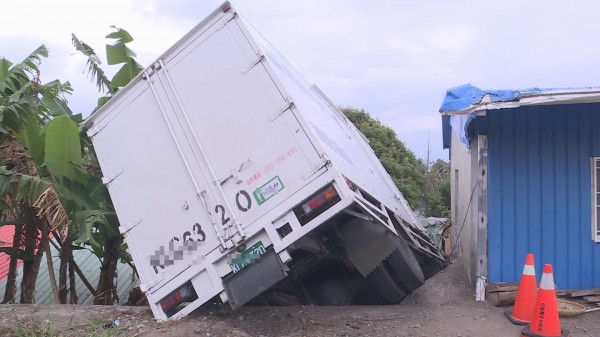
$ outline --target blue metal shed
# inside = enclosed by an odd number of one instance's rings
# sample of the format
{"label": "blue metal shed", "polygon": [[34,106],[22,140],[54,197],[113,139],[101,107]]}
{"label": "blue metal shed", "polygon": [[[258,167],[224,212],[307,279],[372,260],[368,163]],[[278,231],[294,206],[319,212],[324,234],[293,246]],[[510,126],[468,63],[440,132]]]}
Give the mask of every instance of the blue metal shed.
{"label": "blue metal shed", "polygon": [[[440,112],[447,117],[443,117],[444,146],[451,149],[451,164],[454,173],[453,218],[456,227],[464,224],[473,228],[473,240],[463,240],[461,245],[470,245],[471,272],[477,280],[480,298],[481,286],[487,282],[519,282],[525,257],[528,252],[534,253],[538,279],[544,263],[553,263],[555,283],[562,289],[600,288],[600,243],[597,236],[598,222],[594,213],[598,211],[598,202],[592,192],[600,192],[600,184],[594,184],[594,158],[600,155],[600,88],[573,89],[481,90],[468,85],[449,90]],[[458,192],[460,186],[472,188],[477,197],[477,204],[466,207]],[[452,162],[469,160],[473,165],[466,165]],[[467,173],[468,177],[458,171],[459,166]],[[463,185],[459,186],[459,178],[463,176]],[[448,132],[456,133],[452,138]]]}

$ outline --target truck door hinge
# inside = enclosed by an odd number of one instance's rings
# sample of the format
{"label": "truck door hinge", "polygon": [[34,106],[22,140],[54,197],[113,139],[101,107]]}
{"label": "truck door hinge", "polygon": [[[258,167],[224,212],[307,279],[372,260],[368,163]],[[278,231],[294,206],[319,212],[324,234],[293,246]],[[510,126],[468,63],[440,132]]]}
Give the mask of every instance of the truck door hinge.
{"label": "truck door hinge", "polygon": [[142,79],[147,80],[154,75],[160,70],[162,69],[162,62],[160,62],[161,60],[159,59],[158,61],[146,69],[146,70],[142,75]]}
{"label": "truck door hinge", "polygon": [[230,175],[220,179],[218,179],[218,183],[221,185],[230,178],[233,178],[236,183],[239,184],[243,182],[239,174],[243,168],[247,165],[251,163],[251,161],[249,158],[244,161],[237,167],[232,170]]}
{"label": "truck door hinge", "polygon": [[89,129],[87,133],[90,138],[92,138],[108,125],[109,124],[105,124],[98,126],[96,126],[92,124],[91,128]]}
{"label": "truck door hinge", "polygon": [[293,109],[295,108],[295,104],[290,97],[287,97],[285,100],[285,104],[279,109],[278,110],[274,115],[269,118],[269,122],[271,122],[273,121],[283,114],[283,113],[289,109]]}
{"label": "truck door hinge", "polygon": [[224,27],[232,20],[237,16],[237,12],[234,10],[230,8],[231,9],[226,12],[227,15],[223,17],[219,23],[219,26],[216,27],[216,31],[218,31],[222,29]]}
{"label": "truck door hinge", "polygon": [[302,175],[302,178],[305,180],[309,178],[315,174],[323,168],[328,166],[331,165],[331,162],[325,153],[322,153],[320,159],[317,163],[314,164],[311,170]]}
{"label": "truck door hinge", "polygon": [[247,73],[254,67],[260,63],[265,61],[266,59],[265,55],[260,51],[257,52],[257,57],[253,60],[252,60],[244,71],[242,71],[242,75],[244,75]]}
{"label": "truck door hinge", "polygon": [[208,203],[207,196],[207,192],[206,190],[202,190],[199,195],[201,199],[201,202],[204,207],[206,212],[209,216],[213,229],[215,232],[219,240],[221,247],[225,248],[226,244],[224,239],[224,235],[223,233],[217,224],[217,222],[213,212],[211,212]]}
{"label": "truck door hinge", "polygon": [[104,185],[108,185],[125,171],[122,168],[120,171],[116,173],[111,175],[112,176],[104,177],[103,176],[102,181]]}

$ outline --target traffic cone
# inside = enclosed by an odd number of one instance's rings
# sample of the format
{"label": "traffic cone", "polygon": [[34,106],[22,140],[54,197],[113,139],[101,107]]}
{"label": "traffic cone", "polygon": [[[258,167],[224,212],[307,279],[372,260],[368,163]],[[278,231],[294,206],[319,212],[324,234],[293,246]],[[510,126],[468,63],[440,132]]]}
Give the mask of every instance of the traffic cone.
{"label": "traffic cone", "polygon": [[525,264],[520,282],[514,307],[512,312],[508,311],[505,311],[505,315],[513,324],[520,325],[526,325],[530,322],[536,302],[537,292],[537,287],[534,264],[534,259],[533,254],[529,253],[526,257]]}
{"label": "traffic cone", "polygon": [[545,264],[544,269],[536,302],[530,324],[522,330],[520,337],[571,337],[570,332],[560,328],[559,316],[556,298],[555,287],[553,279],[552,264]]}

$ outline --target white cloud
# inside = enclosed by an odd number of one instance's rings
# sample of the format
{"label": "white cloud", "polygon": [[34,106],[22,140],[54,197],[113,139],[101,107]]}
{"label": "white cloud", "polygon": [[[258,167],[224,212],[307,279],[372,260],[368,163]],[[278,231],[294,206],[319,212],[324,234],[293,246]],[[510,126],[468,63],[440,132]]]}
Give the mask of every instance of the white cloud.
{"label": "white cloud", "polygon": [[[421,157],[428,139],[441,138],[438,110],[446,88],[466,83],[489,89],[503,88],[599,86],[600,78],[595,71],[600,65],[600,50],[596,40],[600,33],[600,22],[596,17],[600,2],[588,0],[567,3],[560,0],[483,2],[474,0],[408,2],[389,0],[370,2],[355,0],[313,0],[293,1],[271,0],[234,0],[234,6],[259,31],[311,82],[318,84],[336,104],[363,108],[392,128]],[[28,1],[0,0],[4,15],[0,35],[1,55],[17,62],[43,42],[51,49],[51,57],[44,61],[43,75],[46,80],[57,78],[72,81],[76,91],[71,101],[79,111],[89,111],[98,96],[93,85],[81,74],[86,62],[72,49],[70,38],[72,32],[96,49],[99,54],[104,54],[105,37],[111,30],[109,25],[116,25],[129,31],[135,39],[131,46],[142,64],[149,64],[223,2],[219,0],[190,1],[186,0],[105,0],[98,2],[80,0]],[[433,149],[438,149],[442,158],[441,143],[431,142]]]}

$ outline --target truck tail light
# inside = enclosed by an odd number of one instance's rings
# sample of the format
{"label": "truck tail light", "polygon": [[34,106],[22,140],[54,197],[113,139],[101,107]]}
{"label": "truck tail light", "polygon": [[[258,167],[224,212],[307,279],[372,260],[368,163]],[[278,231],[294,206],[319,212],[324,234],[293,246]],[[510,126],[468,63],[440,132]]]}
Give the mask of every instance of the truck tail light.
{"label": "truck tail light", "polygon": [[333,185],[329,185],[311,196],[298,206],[294,208],[294,212],[298,218],[302,226],[326,210],[341,199]]}
{"label": "truck tail light", "polygon": [[314,196],[302,205],[303,211],[307,214],[317,209],[323,205],[337,196],[337,193],[333,186],[329,186],[325,190]]}
{"label": "truck tail light", "polygon": [[168,295],[159,302],[162,309],[168,317],[173,316],[178,310],[173,310],[183,303],[187,302],[191,302],[198,298],[193,287],[190,282],[186,283]]}

